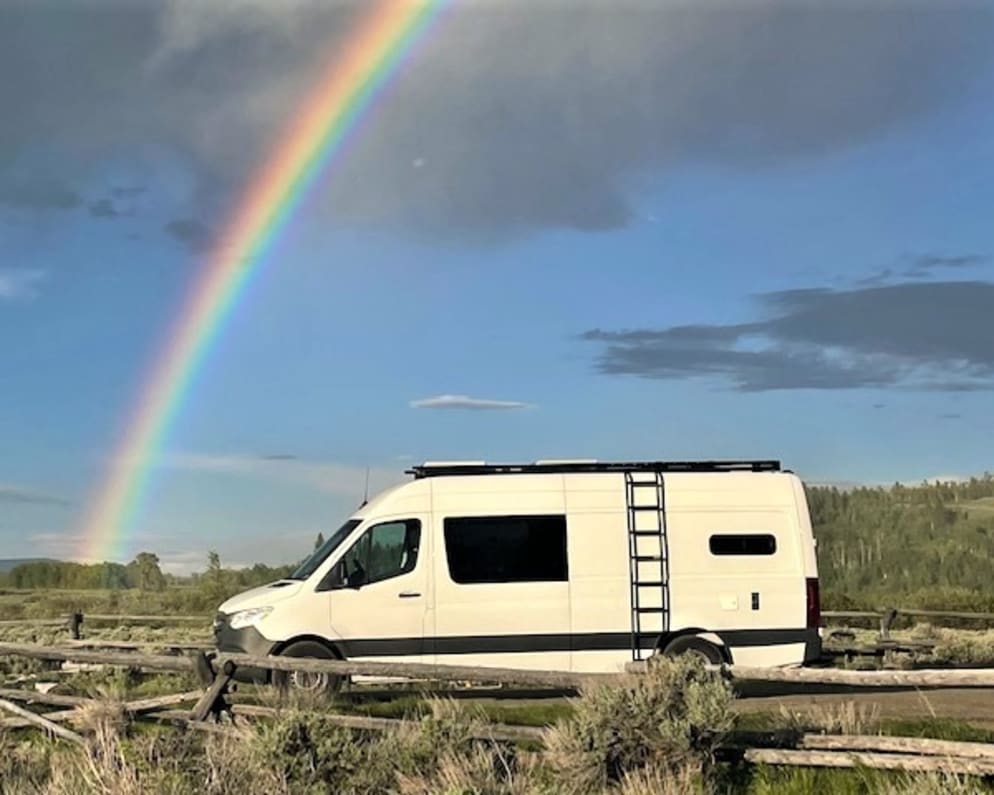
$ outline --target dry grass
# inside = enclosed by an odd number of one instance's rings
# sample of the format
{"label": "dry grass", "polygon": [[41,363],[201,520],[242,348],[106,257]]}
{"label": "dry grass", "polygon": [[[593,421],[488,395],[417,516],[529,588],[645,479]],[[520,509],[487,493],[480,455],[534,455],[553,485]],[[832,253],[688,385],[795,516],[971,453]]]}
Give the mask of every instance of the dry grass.
{"label": "dry grass", "polygon": [[938,773],[921,774],[900,776],[883,783],[879,791],[883,795],[975,795],[986,790],[979,789],[977,780],[969,777]]}
{"label": "dry grass", "polygon": [[880,708],[878,704],[861,702],[852,700],[841,703],[827,704],[814,704],[802,711],[795,711],[781,705],[779,713],[786,728],[802,732],[820,732],[828,734],[836,734],[853,735],[875,733],[880,729]]}

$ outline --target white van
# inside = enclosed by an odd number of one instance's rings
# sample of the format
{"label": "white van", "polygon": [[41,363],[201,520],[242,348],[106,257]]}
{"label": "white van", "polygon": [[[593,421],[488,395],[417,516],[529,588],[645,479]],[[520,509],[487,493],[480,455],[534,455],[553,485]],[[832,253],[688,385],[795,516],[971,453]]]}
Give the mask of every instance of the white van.
{"label": "white van", "polygon": [[801,479],[771,461],[640,462],[542,461],[533,464],[427,463],[408,471],[414,478],[371,499],[347,521],[288,578],[239,594],[221,605],[214,624],[218,650],[254,654],[480,665],[587,672],[616,672],[655,653],[695,652],[711,661],[764,666],[796,666],[820,657],[819,598],[815,546]]}

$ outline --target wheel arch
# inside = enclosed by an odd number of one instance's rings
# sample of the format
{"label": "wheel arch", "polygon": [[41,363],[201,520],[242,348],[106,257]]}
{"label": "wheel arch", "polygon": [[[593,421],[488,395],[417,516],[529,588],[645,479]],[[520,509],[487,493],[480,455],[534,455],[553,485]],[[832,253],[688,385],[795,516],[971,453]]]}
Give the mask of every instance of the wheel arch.
{"label": "wheel arch", "polygon": [[654,652],[662,655],[666,648],[677,639],[687,637],[695,637],[712,645],[720,652],[726,664],[732,664],[733,660],[730,648],[718,634],[705,628],[689,627],[675,631],[662,634],[657,640]]}
{"label": "wheel arch", "polygon": [[279,656],[290,646],[299,642],[312,642],[323,646],[329,650],[336,659],[341,660],[346,659],[339,646],[334,642],[324,637],[310,634],[301,634],[280,642],[273,648],[270,654],[274,656]]}

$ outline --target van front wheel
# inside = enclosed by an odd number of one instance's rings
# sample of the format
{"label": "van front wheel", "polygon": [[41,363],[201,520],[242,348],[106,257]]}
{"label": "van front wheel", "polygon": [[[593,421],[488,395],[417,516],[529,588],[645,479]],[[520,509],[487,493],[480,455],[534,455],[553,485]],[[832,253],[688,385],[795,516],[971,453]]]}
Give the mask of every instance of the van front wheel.
{"label": "van front wheel", "polygon": [[695,636],[682,636],[671,641],[663,650],[662,655],[673,657],[680,655],[689,655],[697,658],[705,664],[721,664],[724,660],[721,650],[713,644]]}
{"label": "van front wheel", "polygon": [[[291,692],[321,694],[329,694],[337,692],[341,687],[343,677],[332,674],[295,671],[274,671],[272,679],[274,685],[283,692]],[[301,658],[328,659],[337,659],[335,654],[326,646],[315,641],[299,641],[291,644],[282,651],[279,656]]]}

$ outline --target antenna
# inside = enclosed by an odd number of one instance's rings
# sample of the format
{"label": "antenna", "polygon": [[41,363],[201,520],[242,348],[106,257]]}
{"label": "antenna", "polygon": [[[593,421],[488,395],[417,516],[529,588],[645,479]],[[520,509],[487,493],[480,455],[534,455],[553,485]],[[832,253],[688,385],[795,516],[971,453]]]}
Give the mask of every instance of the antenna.
{"label": "antenna", "polygon": [[368,503],[369,487],[369,482],[370,468],[367,464],[366,471],[363,501],[359,507],[363,507]]}

